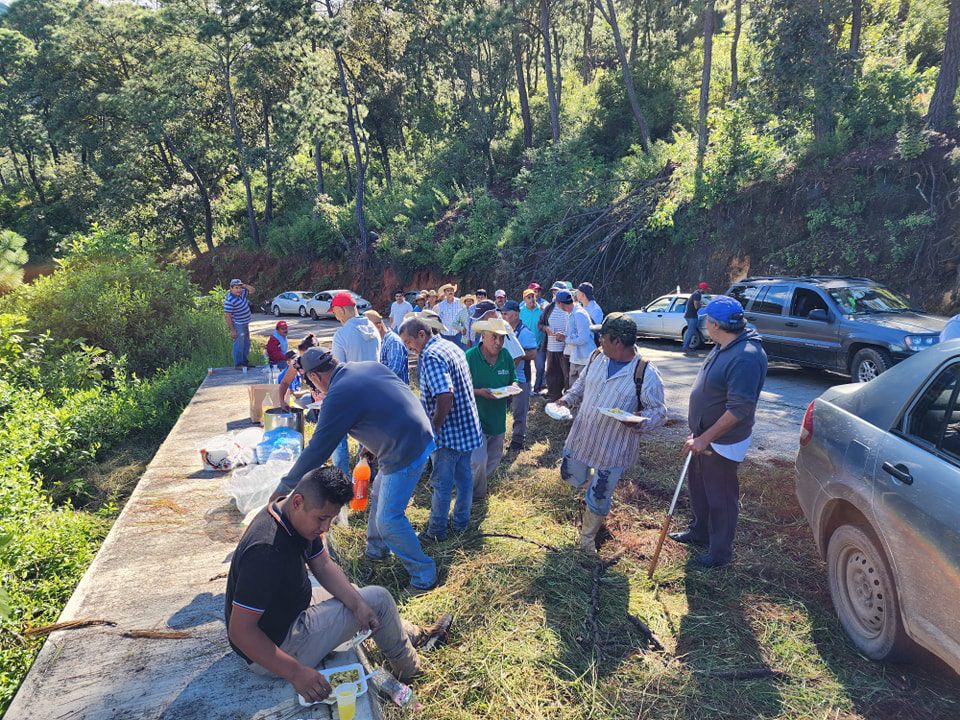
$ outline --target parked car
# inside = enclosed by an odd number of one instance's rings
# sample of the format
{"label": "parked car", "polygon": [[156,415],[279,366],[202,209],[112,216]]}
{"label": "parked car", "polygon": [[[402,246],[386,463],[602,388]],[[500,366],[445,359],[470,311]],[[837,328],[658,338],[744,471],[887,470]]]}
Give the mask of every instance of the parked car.
{"label": "parked car", "polygon": [[416,306],[416,300],[419,296],[422,291],[416,290],[409,290],[404,293],[404,299],[408,302],[413,306]]}
{"label": "parked car", "polygon": [[[690,293],[674,293],[661,296],[646,306],[638,310],[629,311],[625,313],[637,323],[638,337],[661,337],[675,339],[682,342],[687,323],[684,314]],[[701,317],[698,322],[698,333],[691,343],[691,349],[695,350],[703,346],[709,339],[703,326],[705,321]],[[703,293],[703,304],[707,303],[714,296]]]}
{"label": "parked car", "polygon": [[834,386],[810,404],[802,423],[799,455],[796,462],[796,493],[818,548],[826,560],[831,597],[843,628],[863,654],[875,660],[893,659],[915,642],[941,658],[960,674],[960,616],[954,603],[960,595],[960,341],[950,341],[905,360],[869,383]]}
{"label": "parked car", "polygon": [[301,316],[306,316],[308,313],[314,320],[327,317],[334,317],[330,306],[334,296],[342,292],[350,292],[357,304],[357,309],[360,314],[372,308],[370,302],[360,296],[352,291],[340,289],[326,290],[318,292],[305,302],[300,312]]}
{"label": "parked car", "polygon": [[744,305],[748,322],[762,335],[764,348],[769,358],[849,374],[856,382],[866,382],[886,371],[896,363],[938,343],[946,318],[929,314],[912,307],[908,301],[887,288],[866,278],[839,276],[805,276],[801,277],[751,277],[732,285],[726,294],[736,298]]}
{"label": "parked car", "polygon": [[277,317],[283,314],[299,314],[304,317],[306,312],[301,312],[301,309],[313,293],[306,291],[286,291],[274,297],[269,303],[270,312]]}

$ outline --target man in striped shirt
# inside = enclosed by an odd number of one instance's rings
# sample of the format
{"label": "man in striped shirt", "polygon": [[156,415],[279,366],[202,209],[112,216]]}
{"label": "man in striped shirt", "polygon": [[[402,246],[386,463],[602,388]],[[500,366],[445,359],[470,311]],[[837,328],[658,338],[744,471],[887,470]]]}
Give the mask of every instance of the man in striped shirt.
{"label": "man in striped shirt", "polygon": [[[572,388],[558,401],[559,405],[578,409],[562,453],[561,478],[576,488],[587,486],[585,497],[586,508],[581,529],[580,547],[585,553],[596,554],[595,538],[611,506],[614,489],[625,470],[638,461],[640,434],[662,425],[667,416],[662,379],[651,362],[638,369],[642,359],[635,346],[637,329],[634,321],[623,313],[610,313],[601,325],[593,328],[601,337],[601,349],[593,354]],[[605,414],[602,410],[621,410],[625,415],[636,414],[647,419],[639,423],[621,421]],[[642,368],[641,378],[636,376]]]}
{"label": "man in striped shirt", "polygon": [[226,322],[233,340],[233,361],[236,368],[249,367],[248,357],[250,346],[249,324],[252,317],[249,304],[249,296],[255,292],[255,288],[244,283],[239,279],[231,279],[228,293],[225,298],[223,308]]}
{"label": "man in striped shirt", "polygon": [[546,366],[546,378],[549,401],[556,402],[569,384],[569,356],[565,355],[566,337],[569,315],[561,306],[565,305],[570,306],[573,302],[572,295],[560,281],[553,285],[554,301],[544,309],[540,322],[541,329],[545,332],[547,357]]}
{"label": "man in striped shirt", "polygon": [[364,313],[380,334],[382,341],[379,361],[393,371],[404,383],[409,384],[408,352],[400,337],[391,329],[387,327],[381,315],[376,310],[369,310]]}

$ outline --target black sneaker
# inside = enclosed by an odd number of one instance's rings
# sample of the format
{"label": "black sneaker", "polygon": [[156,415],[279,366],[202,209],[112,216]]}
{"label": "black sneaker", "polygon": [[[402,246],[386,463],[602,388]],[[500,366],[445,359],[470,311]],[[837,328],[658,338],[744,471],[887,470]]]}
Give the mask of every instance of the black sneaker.
{"label": "black sneaker", "polygon": [[523,442],[512,441],[509,447],[509,451],[521,451],[525,448]]}
{"label": "black sneaker", "polygon": [[709,541],[707,538],[698,537],[689,530],[684,531],[669,533],[670,539],[683,544],[706,546]]}
{"label": "black sneaker", "polygon": [[426,529],[417,534],[418,539],[422,545],[434,544],[445,541],[447,537],[440,537],[430,534]]}
{"label": "black sneaker", "polygon": [[690,562],[694,565],[707,569],[721,567],[729,564],[730,560],[717,558],[707,553],[696,557]]}

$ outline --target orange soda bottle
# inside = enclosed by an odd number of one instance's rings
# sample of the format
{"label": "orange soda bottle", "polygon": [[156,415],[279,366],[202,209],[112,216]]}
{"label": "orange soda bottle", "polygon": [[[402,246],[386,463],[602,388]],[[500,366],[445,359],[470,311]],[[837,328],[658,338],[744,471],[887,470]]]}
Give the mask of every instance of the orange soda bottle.
{"label": "orange soda bottle", "polygon": [[365,510],[368,502],[369,486],[371,471],[369,464],[365,458],[361,458],[359,462],[355,465],[353,472],[353,483],[354,497],[350,500],[349,505],[350,509],[359,512]]}

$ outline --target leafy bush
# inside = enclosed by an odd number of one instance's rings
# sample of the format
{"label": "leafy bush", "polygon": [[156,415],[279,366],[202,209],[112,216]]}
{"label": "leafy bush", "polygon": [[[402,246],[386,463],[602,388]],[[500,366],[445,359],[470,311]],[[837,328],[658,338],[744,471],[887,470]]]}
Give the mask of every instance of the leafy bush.
{"label": "leafy bush", "polygon": [[0,292],[8,292],[22,283],[23,275],[23,265],[28,261],[28,253],[23,249],[26,242],[25,238],[13,231],[0,229]]}
{"label": "leafy bush", "polygon": [[506,214],[500,202],[482,189],[477,189],[474,193],[466,218],[445,240],[440,247],[440,257],[444,271],[459,275],[493,263],[497,257],[500,238],[506,218]]}

